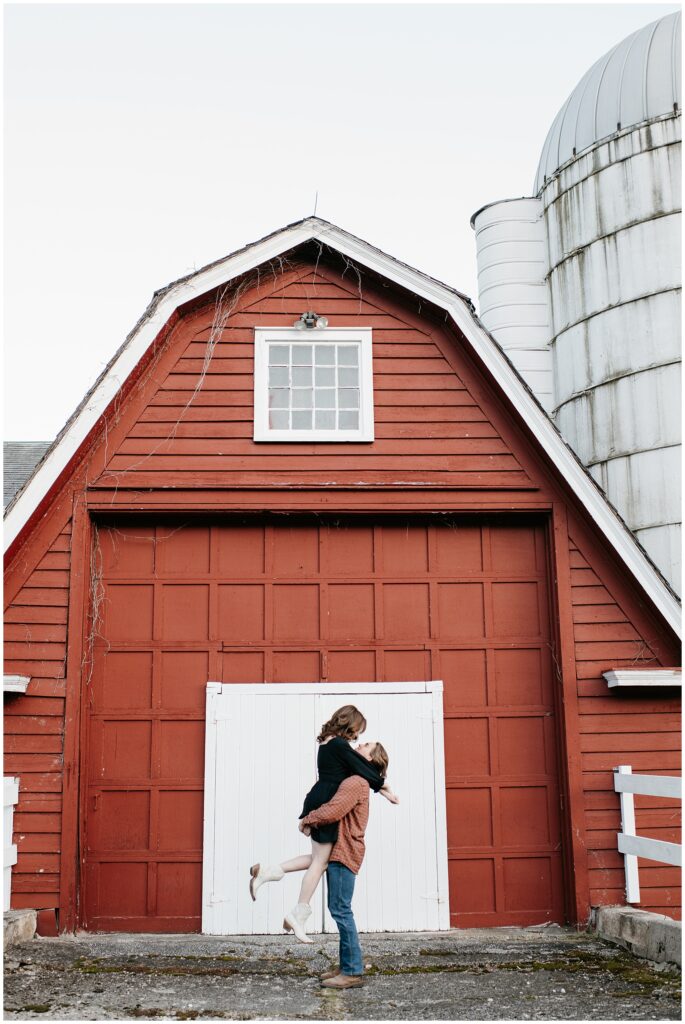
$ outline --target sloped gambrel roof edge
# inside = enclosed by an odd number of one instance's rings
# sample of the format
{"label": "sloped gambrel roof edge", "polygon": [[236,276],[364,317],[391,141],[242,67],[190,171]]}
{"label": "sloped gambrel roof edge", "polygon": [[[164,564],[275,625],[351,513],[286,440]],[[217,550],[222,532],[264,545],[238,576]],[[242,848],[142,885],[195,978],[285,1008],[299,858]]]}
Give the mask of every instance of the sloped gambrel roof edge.
{"label": "sloped gambrel roof edge", "polygon": [[143,316],[70,420],[7,511],[5,521],[5,551],[13,543],[126,380],[177,307],[309,241],[317,241],[445,310],[534,434],[537,441],[570,486],[605,537],[675,633],[680,636],[680,602],[589,473],[567,444],[497,343],[480,322],[466,295],[391,257],[366,242],[320,218],[310,217],[288,226],[158,291]]}

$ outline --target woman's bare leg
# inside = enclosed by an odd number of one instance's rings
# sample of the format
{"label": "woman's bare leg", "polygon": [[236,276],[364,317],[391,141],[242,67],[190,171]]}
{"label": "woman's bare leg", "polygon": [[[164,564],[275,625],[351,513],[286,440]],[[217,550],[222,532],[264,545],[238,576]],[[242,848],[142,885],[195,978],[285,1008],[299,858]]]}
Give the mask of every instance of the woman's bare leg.
{"label": "woman's bare leg", "polygon": [[[327,866],[333,843],[318,843],[312,839],[312,854],[309,859],[310,863],[303,878],[298,902],[309,904],[312,896],[316,889]],[[308,858],[296,858],[301,861]]]}
{"label": "woman's bare leg", "polygon": [[281,869],[286,872],[306,871],[310,866],[312,862],[312,855],[302,855],[280,863]]}

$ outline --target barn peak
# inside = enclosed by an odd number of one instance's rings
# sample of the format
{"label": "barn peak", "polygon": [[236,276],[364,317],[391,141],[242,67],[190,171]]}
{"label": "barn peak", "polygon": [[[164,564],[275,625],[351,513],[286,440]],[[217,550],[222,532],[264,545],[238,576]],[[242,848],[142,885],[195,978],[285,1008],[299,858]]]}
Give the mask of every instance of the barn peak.
{"label": "barn peak", "polygon": [[380,249],[323,219],[309,216],[272,233],[172,283],[156,293],[146,311],[61,432],[36,471],[8,508],[5,524],[6,550],[12,555],[46,506],[56,489],[94,443],[132,381],[136,379],[151,351],[162,344],[183,310],[263,265],[279,266],[279,260],[300,246],[314,242],[338,254],[349,264],[397,286],[417,299],[416,308],[430,305],[444,315],[444,321],[467,349],[562,477],[573,490],[616,554],[629,568],[674,631],[679,629],[679,605],[675,596],[603,494],[565,442],[520,375],[475,314],[471,301],[457,290],[384,253]]}

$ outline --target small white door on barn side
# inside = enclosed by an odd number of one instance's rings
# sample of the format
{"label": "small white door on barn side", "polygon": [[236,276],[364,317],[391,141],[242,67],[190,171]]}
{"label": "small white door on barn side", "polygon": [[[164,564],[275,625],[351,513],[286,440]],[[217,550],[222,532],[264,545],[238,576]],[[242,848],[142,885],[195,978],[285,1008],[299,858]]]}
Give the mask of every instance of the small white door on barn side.
{"label": "small white door on barn side", "polygon": [[[368,721],[362,741],[381,741],[391,757],[387,780],[400,797],[400,805],[392,805],[380,795],[371,794],[370,816],[366,836],[366,856],[355,886],[354,911],[359,931],[413,931],[449,929],[442,697],[442,682],[370,684],[207,684],[202,929],[207,934],[282,934],[283,916],[297,901],[302,873],[288,873],[282,881],[261,886],[256,903],[249,898],[249,866],[258,861],[270,865],[310,852],[310,841],[297,830],[304,795],[316,781],[317,734],[322,724],[343,704],[356,704]],[[325,884],[321,885],[312,902],[313,913],[308,925],[309,932],[337,931],[325,907]]]}

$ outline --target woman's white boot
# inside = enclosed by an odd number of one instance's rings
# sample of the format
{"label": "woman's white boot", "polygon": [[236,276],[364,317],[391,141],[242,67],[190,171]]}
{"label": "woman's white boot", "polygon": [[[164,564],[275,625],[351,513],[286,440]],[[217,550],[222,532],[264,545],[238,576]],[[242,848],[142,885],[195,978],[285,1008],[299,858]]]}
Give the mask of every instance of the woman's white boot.
{"label": "woman's white boot", "polygon": [[283,926],[286,931],[292,931],[298,940],[304,943],[311,943],[314,941],[306,935],[305,927],[305,923],[312,913],[310,905],[306,903],[298,903],[284,918]]}
{"label": "woman's white boot", "polygon": [[256,901],[256,894],[261,885],[267,882],[281,880],[285,874],[280,865],[274,865],[267,867],[263,867],[258,863],[250,867],[250,881],[249,886],[252,899]]}

